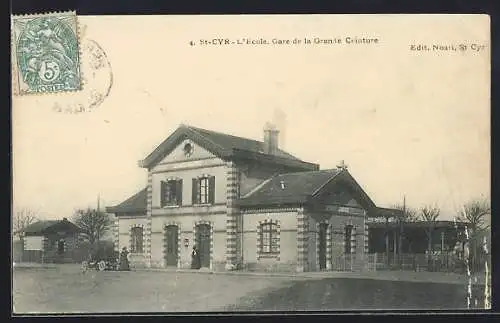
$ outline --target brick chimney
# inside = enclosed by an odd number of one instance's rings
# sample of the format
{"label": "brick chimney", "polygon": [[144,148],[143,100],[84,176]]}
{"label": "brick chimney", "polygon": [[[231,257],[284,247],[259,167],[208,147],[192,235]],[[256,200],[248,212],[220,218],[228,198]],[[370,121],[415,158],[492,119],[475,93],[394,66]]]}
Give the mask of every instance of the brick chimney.
{"label": "brick chimney", "polygon": [[276,128],[277,127],[269,122],[265,124],[264,129],[264,153],[274,155],[277,153],[278,149],[279,130]]}

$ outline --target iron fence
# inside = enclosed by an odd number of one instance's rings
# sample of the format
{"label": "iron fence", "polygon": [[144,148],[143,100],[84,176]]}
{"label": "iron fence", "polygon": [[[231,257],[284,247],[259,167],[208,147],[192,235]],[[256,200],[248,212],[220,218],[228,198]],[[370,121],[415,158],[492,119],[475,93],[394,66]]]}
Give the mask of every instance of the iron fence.
{"label": "iron fence", "polygon": [[[424,271],[452,272],[465,274],[467,270],[467,263],[464,258],[457,257],[454,253],[432,254],[409,254],[407,253],[398,255],[382,253],[374,253],[366,255],[365,269],[369,271],[386,270],[401,270]],[[485,263],[487,262],[491,269],[491,259],[490,255],[479,255],[474,258],[469,260],[469,268],[472,273],[479,273],[485,270]]]}

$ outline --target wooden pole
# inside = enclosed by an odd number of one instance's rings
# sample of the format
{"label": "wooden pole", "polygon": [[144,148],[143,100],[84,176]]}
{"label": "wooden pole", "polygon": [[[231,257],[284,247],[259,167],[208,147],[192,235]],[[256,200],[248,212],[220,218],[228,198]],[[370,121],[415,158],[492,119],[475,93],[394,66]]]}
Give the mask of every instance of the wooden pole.
{"label": "wooden pole", "polygon": [[393,239],[394,251],[393,249],[394,257],[394,263],[396,262],[397,258],[397,230],[396,228],[393,232]]}
{"label": "wooden pole", "polygon": [[441,233],[441,253],[443,254],[445,249],[444,245],[445,233],[443,230]]}
{"label": "wooden pole", "polygon": [[399,260],[399,264],[402,268],[402,255],[403,249],[402,251],[403,244],[404,224],[406,213],[406,198],[404,194],[403,199],[403,214],[401,215],[399,220],[400,224],[399,243],[398,242]]}
{"label": "wooden pole", "polygon": [[386,216],[386,234],[385,238],[386,250],[386,255],[387,259],[386,260],[388,268],[390,263],[389,261],[389,257],[390,253],[389,248],[389,225],[388,216]]}

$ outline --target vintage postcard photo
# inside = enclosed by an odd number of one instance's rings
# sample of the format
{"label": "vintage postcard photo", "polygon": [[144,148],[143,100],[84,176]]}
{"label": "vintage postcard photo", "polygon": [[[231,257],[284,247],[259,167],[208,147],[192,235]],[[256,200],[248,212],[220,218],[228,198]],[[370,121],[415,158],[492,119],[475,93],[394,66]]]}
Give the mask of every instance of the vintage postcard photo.
{"label": "vintage postcard photo", "polygon": [[12,142],[13,170],[12,255],[13,313],[182,313],[288,311],[456,310],[491,309],[490,112],[490,18],[486,15],[219,15],[83,16],[71,11],[12,17]]}

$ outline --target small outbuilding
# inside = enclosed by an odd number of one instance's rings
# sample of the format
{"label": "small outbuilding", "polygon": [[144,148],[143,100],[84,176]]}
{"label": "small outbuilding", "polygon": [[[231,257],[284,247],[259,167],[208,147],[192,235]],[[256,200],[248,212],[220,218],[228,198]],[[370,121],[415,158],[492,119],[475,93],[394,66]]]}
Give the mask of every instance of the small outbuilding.
{"label": "small outbuilding", "polygon": [[79,235],[81,231],[78,226],[67,220],[67,217],[62,220],[45,220],[36,222],[28,226],[24,229],[23,262],[54,263],[65,263],[78,262],[75,251],[78,246]]}

